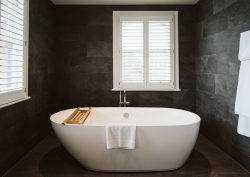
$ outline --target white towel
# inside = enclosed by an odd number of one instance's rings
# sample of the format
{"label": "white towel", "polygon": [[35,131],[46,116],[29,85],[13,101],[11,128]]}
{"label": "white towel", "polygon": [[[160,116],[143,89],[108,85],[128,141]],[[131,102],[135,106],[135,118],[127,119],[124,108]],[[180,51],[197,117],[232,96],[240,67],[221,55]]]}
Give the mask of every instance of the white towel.
{"label": "white towel", "polygon": [[135,148],[136,130],[136,125],[130,124],[125,124],[109,123],[111,124],[106,124],[106,141],[107,149],[119,148],[128,149],[133,149]]}
{"label": "white towel", "polygon": [[246,31],[246,32],[241,33],[240,43],[239,50],[240,48],[239,53],[239,59],[240,61],[249,60],[250,58],[250,31]]}
{"label": "white towel", "polygon": [[246,32],[241,33],[240,43],[239,52],[239,59],[241,62],[238,85],[237,90],[236,100],[235,107],[235,113],[239,115],[238,126],[237,130],[239,134],[241,134],[250,137],[250,31],[246,31]]}
{"label": "white towel", "polygon": [[238,133],[250,137],[250,60],[246,60],[241,62],[238,85],[237,92],[235,107],[235,113],[239,115],[238,128]]}
{"label": "white towel", "polygon": [[237,132],[242,135],[250,137],[250,117],[246,117],[242,115],[239,115],[238,126]]}

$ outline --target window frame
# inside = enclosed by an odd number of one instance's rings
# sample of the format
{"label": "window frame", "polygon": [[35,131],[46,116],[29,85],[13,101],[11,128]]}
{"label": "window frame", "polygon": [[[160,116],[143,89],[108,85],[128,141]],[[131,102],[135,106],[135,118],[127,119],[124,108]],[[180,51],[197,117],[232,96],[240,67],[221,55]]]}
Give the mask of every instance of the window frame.
{"label": "window frame", "polygon": [[28,95],[28,66],[29,48],[29,0],[24,0],[24,18],[23,25],[24,23],[23,29],[24,27],[23,42],[23,84],[23,88],[22,90],[12,91],[6,93],[0,94],[0,108],[8,106],[14,104],[30,99],[30,98]]}
{"label": "window frame", "polygon": [[[179,52],[178,29],[178,11],[113,11],[113,87],[113,91],[125,90],[136,91],[180,91],[179,86]],[[172,49],[171,54],[171,60],[172,64],[171,71],[172,75],[171,75],[173,83],[167,84],[161,84],[163,83],[156,84],[152,84],[148,83],[148,78],[145,78],[148,76],[149,68],[148,61],[148,57],[144,56],[144,62],[146,66],[144,66],[144,77],[145,83],[141,84],[137,83],[129,84],[123,84],[119,81],[121,81],[121,76],[122,68],[121,64],[122,60],[121,55],[121,30],[122,30],[121,25],[122,25],[121,21],[124,19],[129,19],[133,20],[144,19],[144,33],[147,37],[144,40],[144,50],[147,55],[148,51],[148,34],[146,34],[149,26],[145,25],[145,21],[151,19],[167,19],[171,18],[173,24],[171,27],[173,28],[171,36],[173,39],[171,42]]]}

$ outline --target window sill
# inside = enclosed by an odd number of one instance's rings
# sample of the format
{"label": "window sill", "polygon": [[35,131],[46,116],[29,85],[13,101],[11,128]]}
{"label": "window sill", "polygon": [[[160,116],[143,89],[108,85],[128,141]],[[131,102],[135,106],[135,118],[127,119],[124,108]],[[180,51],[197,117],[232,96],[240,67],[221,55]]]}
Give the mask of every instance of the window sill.
{"label": "window sill", "polygon": [[26,96],[28,97],[26,97],[22,99],[17,100],[12,102],[1,105],[0,104],[0,108],[3,108],[17,103],[28,100],[32,97]]}
{"label": "window sill", "polygon": [[115,88],[111,90],[114,91],[125,91],[123,90],[130,91],[166,91],[175,92],[179,92],[182,90],[180,89],[118,89]]}

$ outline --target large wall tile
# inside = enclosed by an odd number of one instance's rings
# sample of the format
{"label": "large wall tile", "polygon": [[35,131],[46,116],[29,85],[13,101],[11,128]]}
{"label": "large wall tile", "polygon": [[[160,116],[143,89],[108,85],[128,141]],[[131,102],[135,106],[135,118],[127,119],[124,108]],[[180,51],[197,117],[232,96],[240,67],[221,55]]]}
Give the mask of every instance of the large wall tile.
{"label": "large wall tile", "polygon": [[197,81],[197,90],[199,90],[205,92],[214,93],[215,89],[215,78],[213,74],[199,74],[199,78],[198,76],[196,83]]}
{"label": "large wall tile", "polygon": [[213,13],[215,14],[228,7],[237,1],[238,0],[218,0],[220,1],[216,0],[213,0]]}
{"label": "large wall tile", "polygon": [[112,52],[113,48],[113,44],[109,42],[103,41],[93,41],[92,43],[92,41],[87,43],[87,57],[112,57],[113,53]]}

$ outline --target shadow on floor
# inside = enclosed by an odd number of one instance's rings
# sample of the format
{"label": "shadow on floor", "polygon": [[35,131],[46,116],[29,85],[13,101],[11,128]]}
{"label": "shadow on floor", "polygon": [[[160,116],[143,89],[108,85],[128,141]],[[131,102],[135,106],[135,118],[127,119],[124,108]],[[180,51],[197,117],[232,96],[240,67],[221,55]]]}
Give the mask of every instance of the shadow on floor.
{"label": "shadow on floor", "polygon": [[153,177],[151,176],[158,177],[198,177],[210,177],[211,167],[208,160],[198,151],[194,150],[191,156],[187,162],[183,167],[179,169],[174,171],[147,173],[149,172],[140,173],[142,172],[132,173],[119,173],[95,172],[87,169],[83,167],[61,146],[53,149],[43,156],[44,157],[40,160],[39,167],[40,173],[45,177],[53,177],[51,176],[62,177],[92,177],[129,177],[133,176],[140,177]]}

